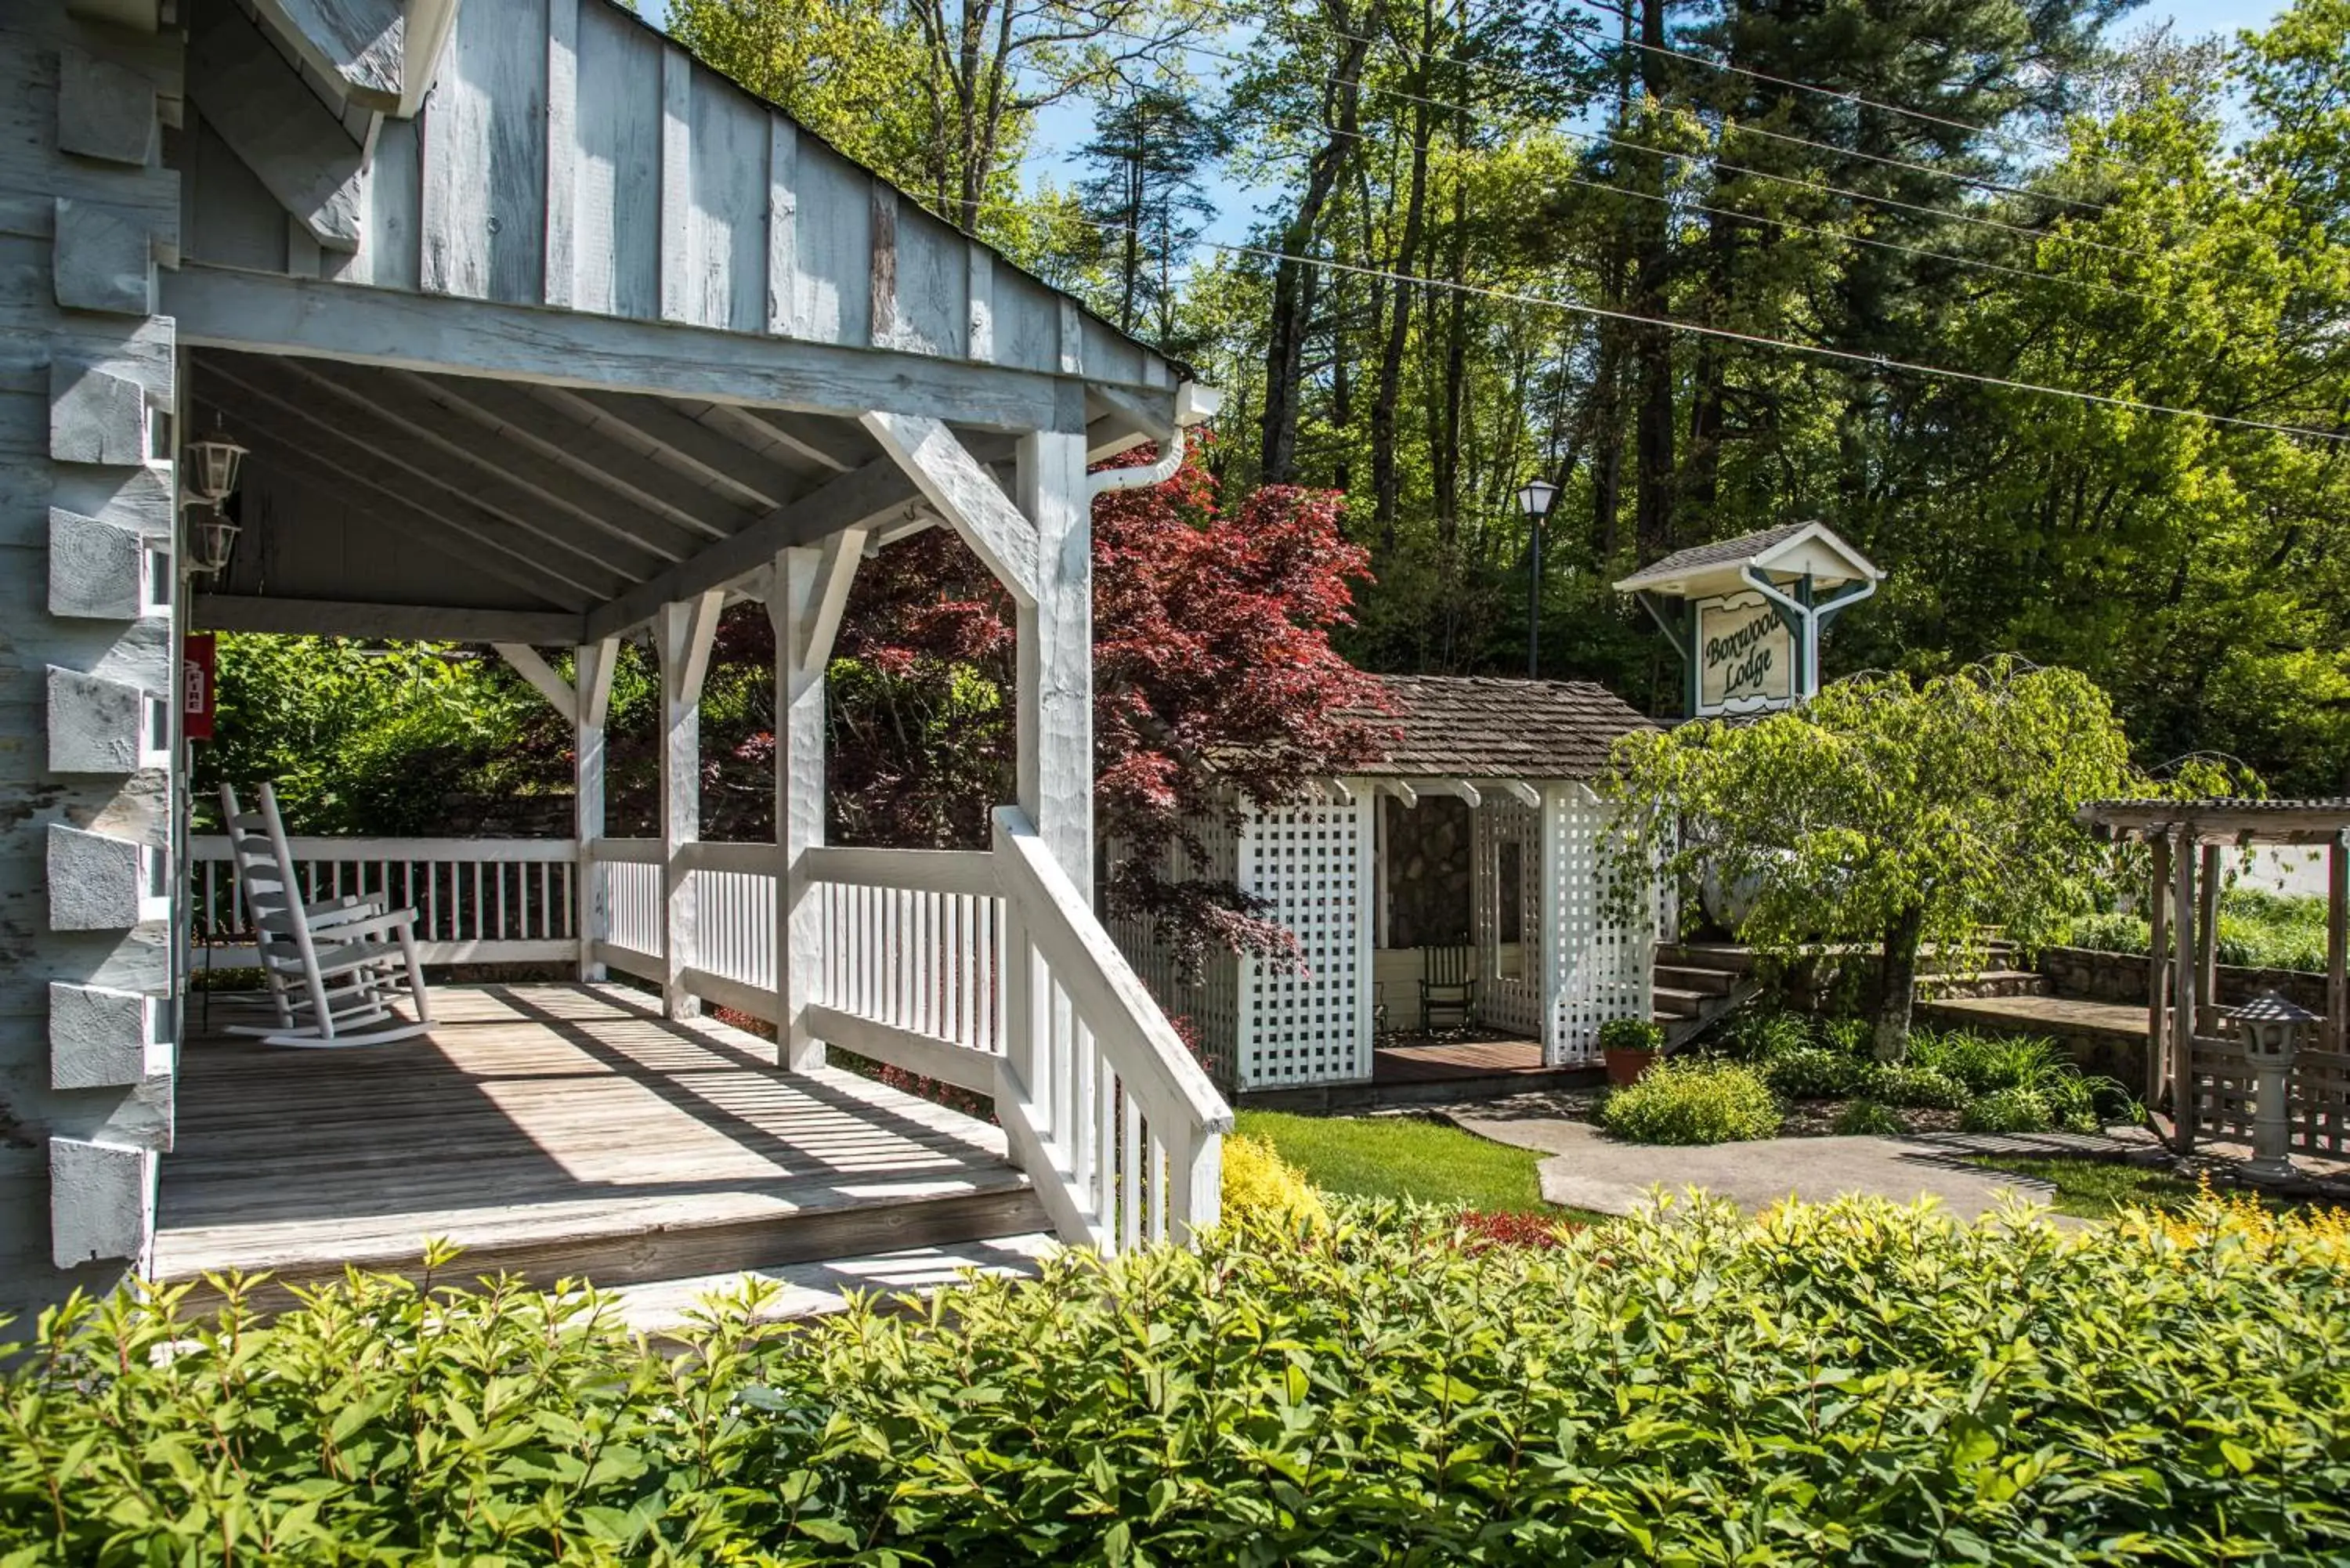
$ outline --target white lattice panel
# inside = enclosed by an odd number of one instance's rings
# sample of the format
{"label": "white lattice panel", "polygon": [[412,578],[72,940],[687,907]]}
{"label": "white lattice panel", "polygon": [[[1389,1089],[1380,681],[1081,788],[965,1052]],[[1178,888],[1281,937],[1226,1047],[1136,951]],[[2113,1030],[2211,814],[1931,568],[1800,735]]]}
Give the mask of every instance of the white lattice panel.
{"label": "white lattice panel", "polygon": [[1240,961],[1238,1087],[1254,1089],[1366,1079],[1371,1069],[1367,1021],[1370,817],[1367,799],[1249,814],[1240,835],[1241,887],[1268,902],[1267,914],[1296,936],[1305,967],[1301,972],[1250,957]]}
{"label": "white lattice panel", "polygon": [[1546,857],[1555,887],[1554,918],[1546,924],[1545,941],[1553,977],[1551,1014],[1544,1033],[1545,1063],[1555,1065],[1596,1060],[1598,1029],[1613,1018],[1650,1016],[1654,933],[1653,888],[1649,889],[1627,921],[1606,918],[1612,885],[1601,850],[1608,818],[1608,809],[1581,790],[1555,787],[1545,793]]}
{"label": "white lattice panel", "polygon": [[[1187,977],[1179,972],[1170,946],[1159,939],[1154,919],[1123,919],[1110,924],[1111,936],[1162,1009],[1195,1041],[1212,1077],[1222,1084],[1232,1083],[1238,1040],[1240,961],[1229,953],[1210,953],[1197,974]],[[1230,881],[1237,877],[1237,835],[1222,818],[1191,825],[1206,854],[1195,857],[1180,846],[1172,846],[1161,869],[1172,879],[1203,878]],[[1114,861],[1125,852],[1114,842],[1107,849]]]}
{"label": "white lattice panel", "polygon": [[[1536,812],[1508,799],[1489,794],[1472,814],[1472,875],[1473,924],[1481,977],[1475,992],[1477,1021],[1492,1027],[1528,1035],[1539,1033],[1542,1012],[1541,967],[1541,834]],[[1501,863],[1504,846],[1515,846],[1520,871],[1515,890],[1520,953],[1515,976],[1500,975],[1503,927],[1502,899],[1511,892],[1501,885]]]}

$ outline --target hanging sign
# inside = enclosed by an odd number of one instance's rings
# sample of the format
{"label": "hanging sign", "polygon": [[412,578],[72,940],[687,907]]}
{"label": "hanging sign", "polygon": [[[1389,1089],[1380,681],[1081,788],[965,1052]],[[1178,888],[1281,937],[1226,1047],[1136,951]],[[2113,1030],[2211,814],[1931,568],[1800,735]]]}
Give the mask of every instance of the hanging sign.
{"label": "hanging sign", "polygon": [[210,741],[213,737],[215,702],[216,647],[214,634],[208,632],[190,632],[183,639],[183,694],[182,730],[187,739]]}
{"label": "hanging sign", "polygon": [[1701,714],[1755,711],[1791,706],[1794,701],[1794,644],[1789,628],[1760,593],[1748,592],[1700,601],[1697,607],[1697,649],[1700,669],[1698,712]]}

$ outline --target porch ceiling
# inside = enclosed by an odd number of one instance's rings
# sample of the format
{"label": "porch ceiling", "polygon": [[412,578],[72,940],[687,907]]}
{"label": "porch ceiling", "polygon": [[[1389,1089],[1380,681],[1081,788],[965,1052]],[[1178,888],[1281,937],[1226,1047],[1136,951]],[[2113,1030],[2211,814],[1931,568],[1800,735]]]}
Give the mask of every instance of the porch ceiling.
{"label": "porch ceiling", "polygon": [[[650,618],[661,603],[749,580],[780,550],[863,524],[886,542],[935,521],[911,480],[855,421],[801,412],[213,348],[192,354],[189,410],[200,431],[220,428],[250,449],[230,511],[243,528],[231,564],[192,605],[193,624],[228,629],[567,643],[616,634]],[[983,463],[1008,463],[1013,441],[999,432],[963,431],[964,441]]]}

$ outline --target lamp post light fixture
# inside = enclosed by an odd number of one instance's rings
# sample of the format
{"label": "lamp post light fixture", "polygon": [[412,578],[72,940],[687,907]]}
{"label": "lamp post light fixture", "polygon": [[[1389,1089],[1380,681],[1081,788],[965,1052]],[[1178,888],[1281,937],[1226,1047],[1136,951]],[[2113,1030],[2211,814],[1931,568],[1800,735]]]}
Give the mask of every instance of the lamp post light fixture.
{"label": "lamp post light fixture", "polygon": [[2293,1062],[2312,1025],[2319,1022],[2318,1016],[2272,990],[2233,1012],[2232,1018],[2242,1035],[2246,1058],[2254,1076],[2253,1158],[2242,1168],[2245,1178],[2265,1181],[2290,1180],[2299,1174],[2289,1153],[2289,1092]]}
{"label": "lamp post light fixture", "polygon": [[1538,678],[1539,623],[1542,576],[1543,533],[1544,518],[1558,492],[1558,486],[1538,477],[1520,488],[1515,496],[1530,527],[1528,605],[1529,610],[1527,672],[1529,679]]}

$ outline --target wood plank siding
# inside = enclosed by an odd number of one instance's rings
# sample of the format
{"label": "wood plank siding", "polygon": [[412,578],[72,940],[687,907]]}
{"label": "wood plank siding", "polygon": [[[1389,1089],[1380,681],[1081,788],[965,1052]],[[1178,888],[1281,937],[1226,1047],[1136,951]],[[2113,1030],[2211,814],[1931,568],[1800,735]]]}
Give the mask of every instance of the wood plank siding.
{"label": "wood plank siding", "polygon": [[[1177,374],[1170,364],[956,229],[682,50],[613,0],[478,0],[462,6],[431,93],[413,121],[384,119],[355,187],[356,234],[348,249],[287,246],[286,212],[224,146],[198,105],[191,131],[209,151],[190,166],[191,208],[204,214],[189,245],[188,260],[513,305],[541,306],[1057,375],[1075,365],[1091,381],[1171,393]],[[232,7],[232,0],[192,0],[198,14]]]}

